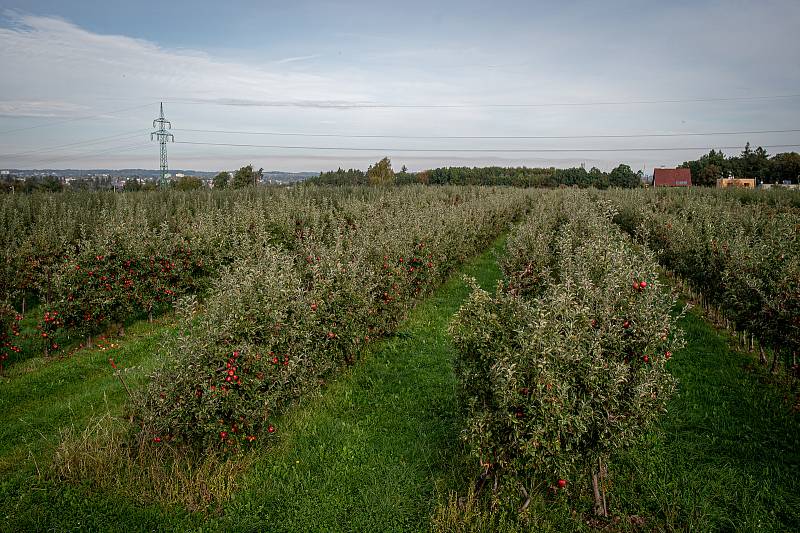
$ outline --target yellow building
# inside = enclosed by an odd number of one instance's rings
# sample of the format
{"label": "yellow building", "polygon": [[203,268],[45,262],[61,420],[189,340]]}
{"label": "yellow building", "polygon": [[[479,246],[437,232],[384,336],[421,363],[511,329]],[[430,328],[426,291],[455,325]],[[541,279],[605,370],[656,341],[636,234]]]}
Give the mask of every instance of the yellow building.
{"label": "yellow building", "polygon": [[721,188],[736,187],[755,189],[755,183],[755,179],[751,178],[722,178],[717,180],[717,187]]}

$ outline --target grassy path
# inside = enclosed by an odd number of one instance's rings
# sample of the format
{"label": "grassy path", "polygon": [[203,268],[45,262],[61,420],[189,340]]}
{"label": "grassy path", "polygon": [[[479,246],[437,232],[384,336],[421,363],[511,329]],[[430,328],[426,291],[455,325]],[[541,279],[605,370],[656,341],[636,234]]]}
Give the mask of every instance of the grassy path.
{"label": "grassy path", "polygon": [[[451,361],[453,353],[446,333],[449,320],[470,292],[459,274],[454,276],[431,297],[415,308],[396,336],[379,344],[350,374],[326,389],[323,396],[289,415],[280,447],[257,463],[244,480],[244,488],[228,507],[221,528],[279,531],[394,531],[425,530],[439,492],[453,488],[454,472],[462,467],[451,462],[459,456],[459,425],[456,411],[455,382]],[[483,287],[491,288],[501,276],[494,257],[503,244],[499,241],[460,271],[476,278]]]}
{"label": "grassy path", "polygon": [[642,449],[634,450],[624,456],[618,470],[622,477],[628,478],[616,495],[617,502],[628,514],[650,516],[651,525],[666,529],[760,531],[800,531],[800,416],[792,410],[791,401],[785,401],[783,388],[765,383],[771,380],[753,356],[731,349],[729,338],[717,331],[694,310],[680,323],[686,332],[687,346],[674,356],[671,371],[680,380],[678,394],[670,403],[659,432],[653,432]]}
{"label": "grassy path", "polygon": [[[109,412],[120,415],[126,398],[126,393],[113,373],[108,360],[111,356],[125,371],[126,380],[130,387],[140,386],[157,363],[155,355],[162,336],[172,330],[172,316],[163,316],[151,323],[144,321],[132,325],[124,338],[101,341],[92,349],[82,349],[65,359],[31,358],[13,365],[0,381],[0,514],[0,519],[5,521],[0,530],[31,530],[68,529],[73,520],[75,528],[83,528],[87,523],[85,518],[90,500],[80,488],[59,485],[36,474],[46,472],[63,428],[72,426],[82,430],[93,415]],[[61,527],[60,521],[62,517],[66,520]]]}
{"label": "grassy path", "polygon": [[97,347],[80,350],[68,358],[48,360],[40,357],[28,359],[11,367],[6,376],[0,380],[0,476],[20,468],[20,460],[33,458],[46,462],[49,450],[58,442],[59,429],[73,424],[80,426],[96,409],[104,411],[107,404],[116,415],[124,400],[125,392],[113,374],[108,360],[111,356],[121,367],[129,369],[125,373],[129,385],[135,386],[143,381],[156,362],[154,356],[162,333],[169,330],[171,317],[163,317],[151,323],[141,322],[133,325],[124,339],[100,340]]}

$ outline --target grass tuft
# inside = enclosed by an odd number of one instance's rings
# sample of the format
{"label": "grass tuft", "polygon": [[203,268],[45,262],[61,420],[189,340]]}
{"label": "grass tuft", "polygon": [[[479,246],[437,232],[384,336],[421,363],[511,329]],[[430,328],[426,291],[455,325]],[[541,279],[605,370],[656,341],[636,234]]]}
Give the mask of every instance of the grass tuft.
{"label": "grass tuft", "polygon": [[83,431],[72,427],[62,430],[60,443],[55,451],[52,467],[52,475],[55,480],[77,484],[89,483],[93,489],[111,493],[143,504],[156,503],[167,506],[180,506],[191,512],[219,512],[223,502],[229,500],[236,488],[239,474],[248,469],[253,457],[252,453],[229,457],[211,454],[200,457],[187,456],[184,451],[164,442],[155,444],[136,437],[128,421],[107,413],[93,418]]}

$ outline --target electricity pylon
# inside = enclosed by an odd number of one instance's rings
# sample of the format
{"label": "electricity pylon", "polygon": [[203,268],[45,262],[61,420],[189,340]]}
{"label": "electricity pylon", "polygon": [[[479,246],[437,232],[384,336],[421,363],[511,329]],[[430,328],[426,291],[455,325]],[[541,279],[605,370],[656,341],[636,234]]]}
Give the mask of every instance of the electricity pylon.
{"label": "electricity pylon", "polygon": [[166,145],[168,141],[174,142],[174,135],[166,131],[171,129],[171,123],[164,118],[163,101],[160,107],[160,116],[153,121],[153,127],[158,129],[151,133],[151,140],[157,140],[160,145],[160,166],[161,176],[159,184],[162,188],[166,187],[166,176],[168,169],[167,150]]}

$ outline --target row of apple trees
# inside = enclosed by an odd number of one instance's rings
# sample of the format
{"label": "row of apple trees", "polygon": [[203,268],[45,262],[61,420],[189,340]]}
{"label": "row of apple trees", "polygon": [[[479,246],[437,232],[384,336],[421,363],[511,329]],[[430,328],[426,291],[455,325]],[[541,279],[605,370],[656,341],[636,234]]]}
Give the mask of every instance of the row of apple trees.
{"label": "row of apple trees", "polygon": [[[224,265],[232,263],[256,243],[267,241],[290,244],[299,228],[305,221],[303,212],[310,203],[330,211],[329,200],[312,191],[294,192],[266,189],[234,192],[157,192],[119,195],[94,192],[5,196],[0,201],[2,256],[0,260],[0,316],[3,356],[11,360],[57,349],[66,341],[85,338],[114,326],[121,328],[129,320],[170,309],[179,296],[202,291],[212,276]],[[37,342],[27,344],[32,353],[20,353],[19,320],[33,309],[40,318],[36,332]]]}
{"label": "row of apple trees", "polygon": [[614,213],[606,202],[597,202],[581,191],[542,192],[527,220],[510,236],[502,265],[505,278],[492,294],[476,286],[450,325],[457,351],[456,368],[465,421],[462,435],[480,468],[480,486],[492,479],[495,489],[516,492],[526,508],[536,491],[568,494],[591,486],[598,514],[606,514],[607,465],[614,451],[629,446],[663,413],[677,383],[668,370],[670,357],[683,341],[672,310],[676,300],[659,282],[654,255],[634,245],[611,221]]}
{"label": "row of apple trees", "polygon": [[294,244],[266,242],[250,248],[246,256],[223,268],[212,282],[201,313],[194,298],[181,299],[180,333],[165,347],[162,354],[163,366],[154,374],[148,387],[133,399],[133,413],[140,426],[139,437],[155,446],[176,445],[203,453],[215,450],[234,451],[280,431],[275,416],[298,398],[323,384],[332,374],[357,360],[362,348],[373,339],[392,331],[416,301],[437,286],[454,267],[481,250],[531,205],[531,193],[518,189],[438,188],[411,187],[384,191],[361,199],[351,192],[330,215],[317,209],[298,227]]}
{"label": "row of apple trees", "polygon": [[[620,211],[616,220],[622,227],[656,252],[659,262],[701,294],[703,303],[723,321],[728,323],[746,339],[756,339],[760,348],[762,362],[769,362],[764,349],[772,350],[771,370],[775,371],[783,363],[789,372],[800,375],[797,360],[800,343],[800,210],[784,202],[754,202],[743,204],[738,197],[719,193],[692,194],[686,191],[637,191],[619,193],[614,200]],[[747,340],[746,345],[756,344]]]}

